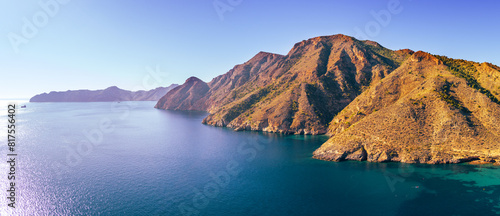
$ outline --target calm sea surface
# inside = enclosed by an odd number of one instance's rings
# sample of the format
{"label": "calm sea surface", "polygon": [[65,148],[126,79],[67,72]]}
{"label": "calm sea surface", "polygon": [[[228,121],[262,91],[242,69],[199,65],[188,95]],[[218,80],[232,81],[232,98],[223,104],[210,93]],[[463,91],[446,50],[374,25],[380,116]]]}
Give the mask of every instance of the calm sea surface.
{"label": "calm sea surface", "polygon": [[188,112],[157,110],[153,108],[155,102],[88,103],[31,103],[18,101],[18,106],[26,104],[27,108],[17,110],[16,117],[16,211],[8,207],[8,171],[10,166],[7,162],[7,118],[6,101],[1,101],[0,114],[0,154],[4,162],[0,163],[1,215],[211,215],[215,216],[234,215],[477,215],[494,215],[500,213],[500,167],[461,165],[412,165],[395,163],[342,162],[336,163],[311,159],[312,152],[327,139],[323,136],[286,136],[256,132],[235,132],[229,129],[202,125],[201,120],[208,114],[201,112]]}

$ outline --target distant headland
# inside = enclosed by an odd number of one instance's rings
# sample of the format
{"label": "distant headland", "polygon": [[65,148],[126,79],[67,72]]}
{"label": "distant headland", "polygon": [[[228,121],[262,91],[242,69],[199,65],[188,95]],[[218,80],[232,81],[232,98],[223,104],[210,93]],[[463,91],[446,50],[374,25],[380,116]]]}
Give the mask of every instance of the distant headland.
{"label": "distant headland", "polygon": [[103,90],[70,90],[62,92],[57,92],[53,91],[49,93],[38,94],[30,99],[30,102],[99,102],[122,101],[156,101],[169,92],[169,91],[178,86],[177,84],[173,84],[167,87],[160,87],[147,91],[142,90],[140,91],[130,91],[121,89],[115,86],[109,87]]}

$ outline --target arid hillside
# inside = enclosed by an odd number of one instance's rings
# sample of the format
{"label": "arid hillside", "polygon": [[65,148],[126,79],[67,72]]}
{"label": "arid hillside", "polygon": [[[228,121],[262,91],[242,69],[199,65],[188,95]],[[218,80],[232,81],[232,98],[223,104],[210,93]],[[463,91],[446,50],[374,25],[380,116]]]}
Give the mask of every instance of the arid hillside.
{"label": "arid hillside", "polygon": [[[496,160],[500,155],[499,133],[500,129],[500,104],[494,95],[499,96],[493,87],[500,86],[500,71],[492,72],[492,68],[486,63],[481,64],[459,60],[455,60],[418,51],[391,74],[380,82],[364,92],[335,117],[330,124],[329,133],[332,137],[320,148],[314,152],[314,158],[337,161],[343,160],[396,161],[411,163],[455,163],[480,159],[486,161]],[[489,71],[491,79],[480,78]]]}
{"label": "arid hillside", "polygon": [[210,113],[202,122],[206,124],[243,130],[255,130],[291,134],[327,134],[332,137],[314,153],[314,158],[336,161],[346,160],[393,161],[412,163],[455,163],[474,160],[493,161],[500,160],[500,123],[500,67],[487,63],[479,63],[433,55],[422,51],[416,52],[406,49],[394,51],[386,48],[373,41],[361,41],[345,35],[335,35],[314,38],[297,43],[286,56],[260,52],[255,57],[206,83],[196,78],[190,78],[185,83],[166,94],[157,104],[156,108],[186,110],[204,110]]}

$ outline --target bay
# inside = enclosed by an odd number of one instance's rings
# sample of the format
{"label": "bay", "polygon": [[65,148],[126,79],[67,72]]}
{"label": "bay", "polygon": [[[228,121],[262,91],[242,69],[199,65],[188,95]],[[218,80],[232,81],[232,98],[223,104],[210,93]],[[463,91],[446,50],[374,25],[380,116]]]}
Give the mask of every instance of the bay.
{"label": "bay", "polygon": [[[2,192],[1,215],[219,215],[492,215],[500,213],[500,172],[498,168],[490,165],[475,166],[466,164],[436,165],[424,165],[392,163],[346,162],[335,163],[311,159],[312,152],[326,140],[327,136],[289,136],[259,132],[236,132],[230,129],[202,125],[201,120],[208,114],[204,112],[170,111],[154,109],[154,102],[45,103],[31,103],[17,100],[18,106],[26,104],[27,108],[18,108],[16,115],[16,210],[7,207],[8,173],[9,165],[5,162],[0,164],[0,188]],[[6,140],[7,128],[7,101],[2,101],[0,133],[2,158],[8,153]]]}

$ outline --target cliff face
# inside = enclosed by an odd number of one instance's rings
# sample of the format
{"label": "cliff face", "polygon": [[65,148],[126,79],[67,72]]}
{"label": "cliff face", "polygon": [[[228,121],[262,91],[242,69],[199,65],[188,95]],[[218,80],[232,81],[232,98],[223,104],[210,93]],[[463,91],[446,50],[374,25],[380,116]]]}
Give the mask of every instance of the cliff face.
{"label": "cliff face", "polygon": [[217,77],[207,84],[200,82],[198,90],[192,90],[194,85],[188,82],[168,94],[157,103],[157,108],[203,110],[210,113],[202,122],[206,124],[229,127],[238,130],[257,130],[293,134],[328,134],[332,137],[314,153],[314,158],[336,161],[347,160],[392,161],[430,163],[455,163],[478,159],[489,161],[500,161],[500,123],[500,101],[500,67],[487,63],[478,63],[432,55],[421,51],[415,53],[407,49],[395,51],[387,49],[372,41],[360,41],[344,35],[335,35],[314,38],[297,43],[286,56],[261,52],[244,64],[238,65],[225,74]]}
{"label": "cliff face", "polygon": [[195,77],[191,77],[182,85],[177,87],[170,91],[159,100],[155,106],[155,108],[163,109],[182,110],[206,110],[206,105],[204,97],[207,93],[209,89],[208,85],[201,80]]}
{"label": "cliff face", "polygon": [[[480,159],[484,161],[500,161],[500,104],[492,94],[487,93],[500,86],[500,80],[495,81],[500,75],[500,71],[494,71],[488,65],[459,60],[455,60],[422,52],[417,52],[390,75],[364,92],[335,117],[330,124],[329,133],[333,136],[313,154],[315,158],[334,161],[349,160],[365,160],[378,162],[395,161],[410,163],[456,163]],[[492,79],[484,79],[485,74],[489,74]],[[456,64],[461,64],[464,68],[458,68]]]}
{"label": "cliff face", "polygon": [[146,91],[138,91],[134,92],[120,89],[118,87],[114,86],[108,88],[103,90],[97,90],[93,91],[89,90],[77,90],[73,91],[71,90],[63,92],[53,92],[40,94],[35,96],[30,99],[30,102],[95,102],[118,101],[156,101],[172,89],[179,85],[173,84],[167,87],[160,87],[152,90]]}
{"label": "cliff face", "polygon": [[[286,56],[262,52],[243,64],[236,66],[225,74],[214,78],[208,85],[210,89],[203,97],[195,102],[189,102],[194,106],[187,109],[205,110],[211,113],[202,122],[210,125],[231,127],[237,130],[257,130],[293,134],[323,134],[327,132],[327,124],[333,117],[337,113],[373,82],[382,79],[399,66],[400,62],[411,54],[404,52],[392,52],[371,41],[359,41],[351,37],[340,35],[313,38],[297,43]],[[159,102],[156,107],[172,109],[185,109],[185,107],[169,106],[170,101],[182,101],[187,95],[171,95]],[[391,60],[384,56],[387,52],[391,52]]]}

